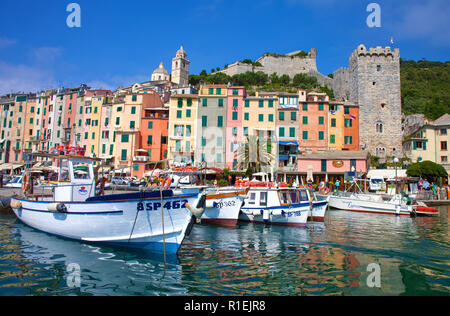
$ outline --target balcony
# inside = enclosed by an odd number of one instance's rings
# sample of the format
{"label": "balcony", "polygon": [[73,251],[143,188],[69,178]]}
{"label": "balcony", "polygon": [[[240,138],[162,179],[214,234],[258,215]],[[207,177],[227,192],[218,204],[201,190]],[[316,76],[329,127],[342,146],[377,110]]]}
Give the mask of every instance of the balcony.
{"label": "balcony", "polygon": [[134,156],[133,159],[134,162],[149,162],[151,161],[151,157],[147,156]]}

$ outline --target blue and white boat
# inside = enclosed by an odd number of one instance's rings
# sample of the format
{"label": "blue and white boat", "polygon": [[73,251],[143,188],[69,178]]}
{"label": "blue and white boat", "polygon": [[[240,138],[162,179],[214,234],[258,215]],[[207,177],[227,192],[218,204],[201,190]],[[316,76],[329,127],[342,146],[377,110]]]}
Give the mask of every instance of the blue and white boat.
{"label": "blue and white boat", "polygon": [[24,197],[14,196],[11,200],[11,206],[17,218],[27,225],[39,230],[55,235],[75,240],[137,248],[142,248],[165,253],[177,253],[190,227],[193,223],[194,214],[201,217],[206,198],[201,190],[177,191],[158,189],[154,191],[106,195],[96,193],[96,183],[94,177],[93,162],[99,159],[76,156],[53,156],[59,163],[58,184],[54,187],[52,194],[34,194],[27,184],[32,182],[24,181]]}
{"label": "blue and white boat", "polygon": [[239,216],[239,220],[248,222],[261,223],[276,225],[295,226],[304,227],[306,225],[311,208],[311,204],[309,196],[301,195],[299,189],[266,187],[249,187],[248,196],[244,201],[244,206],[241,207],[241,211]]}
{"label": "blue and white boat", "polygon": [[329,202],[330,196],[321,196],[316,194],[313,190],[306,188],[299,188],[300,200],[308,200],[311,202],[310,211],[308,218],[309,221],[323,222],[324,221]]}

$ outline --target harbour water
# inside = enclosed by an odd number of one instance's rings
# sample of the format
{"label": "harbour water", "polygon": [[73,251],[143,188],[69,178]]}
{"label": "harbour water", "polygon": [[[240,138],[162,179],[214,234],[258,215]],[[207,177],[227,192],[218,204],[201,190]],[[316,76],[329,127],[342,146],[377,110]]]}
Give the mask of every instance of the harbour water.
{"label": "harbour water", "polygon": [[234,229],[211,226],[195,225],[191,233],[185,240],[177,258],[168,258],[165,266],[163,256],[153,254],[86,244],[67,240],[37,231],[17,221],[11,213],[0,213],[0,295],[98,295],[201,296],[208,295],[217,296],[278,295],[283,296],[314,295],[441,295],[448,296],[450,292],[450,252],[448,207],[440,207],[440,216],[435,218],[415,218],[353,213],[335,210],[329,211],[324,223],[314,223],[305,228],[240,224]]}

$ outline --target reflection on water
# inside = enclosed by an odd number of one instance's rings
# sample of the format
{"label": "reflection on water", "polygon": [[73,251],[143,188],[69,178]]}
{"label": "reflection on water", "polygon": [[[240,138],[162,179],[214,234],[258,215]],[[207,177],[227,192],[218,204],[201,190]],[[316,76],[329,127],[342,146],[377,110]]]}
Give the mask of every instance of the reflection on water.
{"label": "reflection on water", "polygon": [[[445,206],[438,218],[407,218],[383,215],[362,214],[339,211],[329,211],[325,223],[316,223],[304,228],[241,224],[235,229],[210,226],[195,226],[179,252],[178,258],[169,258],[166,266],[161,255],[86,244],[67,240],[39,232],[20,223],[11,215],[0,214],[0,295],[403,295],[448,295],[450,287],[449,262],[448,211]],[[81,288],[70,288],[67,281],[71,274],[66,270],[71,263],[80,266]],[[380,287],[369,287],[373,271],[367,268],[374,263],[380,267]]]}

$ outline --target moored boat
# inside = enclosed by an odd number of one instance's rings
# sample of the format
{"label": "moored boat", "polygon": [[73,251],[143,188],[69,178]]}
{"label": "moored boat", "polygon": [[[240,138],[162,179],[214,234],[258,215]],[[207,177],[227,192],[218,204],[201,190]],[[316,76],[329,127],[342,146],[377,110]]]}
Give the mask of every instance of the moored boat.
{"label": "moored boat", "polygon": [[248,222],[261,223],[276,225],[297,226],[302,227],[306,226],[307,221],[311,208],[311,204],[309,196],[301,195],[297,189],[282,187],[270,186],[265,187],[261,186],[250,186],[248,197],[244,201],[244,205],[241,209],[239,220]]}
{"label": "moored boat", "polygon": [[11,200],[11,207],[19,220],[36,229],[55,235],[75,240],[168,252],[173,253],[177,252],[192,222],[193,214],[200,214],[204,210],[205,196],[201,190],[177,193],[167,188],[162,188],[151,191],[142,191],[138,193],[130,193],[106,195],[102,192],[96,192],[96,185],[93,168],[93,162],[100,159],[77,156],[43,155],[57,160],[59,164],[58,183],[53,188],[53,194],[34,194],[28,183],[32,183],[27,175],[23,188],[25,196],[14,196]]}
{"label": "moored boat", "polygon": [[330,195],[329,206],[332,208],[356,212],[372,213],[407,216],[435,216],[439,214],[437,209],[429,207],[421,203],[413,204],[408,204],[407,198],[403,197],[399,194],[397,194],[387,200],[382,195],[344,192],[338,195]]}

